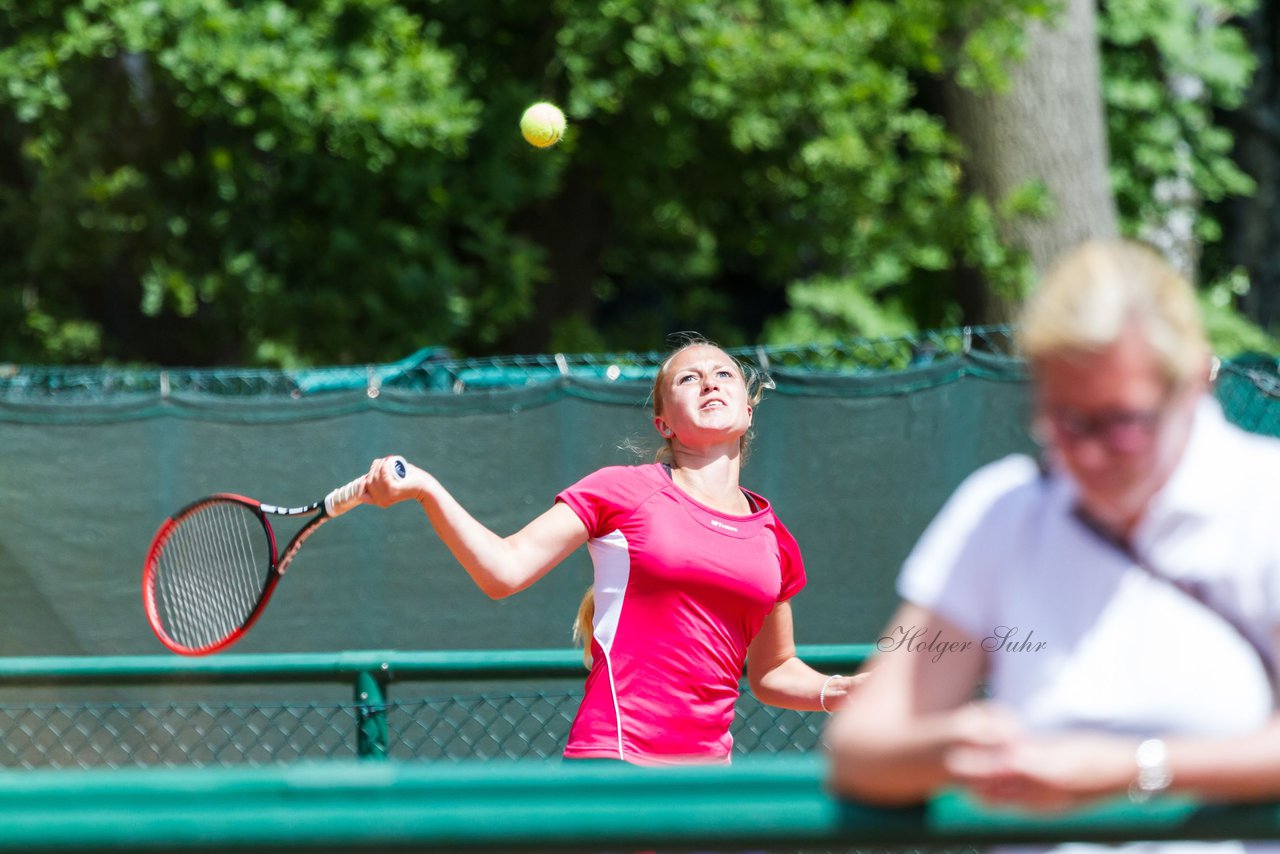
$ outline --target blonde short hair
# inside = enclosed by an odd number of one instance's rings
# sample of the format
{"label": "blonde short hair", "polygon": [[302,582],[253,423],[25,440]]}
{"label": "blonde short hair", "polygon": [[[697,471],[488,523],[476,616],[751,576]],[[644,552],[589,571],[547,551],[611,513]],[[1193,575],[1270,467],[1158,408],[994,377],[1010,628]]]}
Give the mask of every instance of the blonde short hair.
{"label": "blonde short hair", "polygon": [[1170,384],[1178,388],[1190,383],[1203,372],[1210,350],[1194,289],[1152,248],[1130,240],[1089,240],[1058,258],[1024,306],[1017,335],[1020,349],[1033,365],[1044,358],[1074,352],[1096,352],[1117,342],[1131,323],[1136,323],[1155,352]]}

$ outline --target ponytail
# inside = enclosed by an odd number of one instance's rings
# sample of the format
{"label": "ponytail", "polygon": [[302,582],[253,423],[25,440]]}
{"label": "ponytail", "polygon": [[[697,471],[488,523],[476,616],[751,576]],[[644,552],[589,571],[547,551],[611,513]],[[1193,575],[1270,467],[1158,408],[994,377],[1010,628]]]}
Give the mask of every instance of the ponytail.
{"label": "ponytail", "polygon": [[593,636],[594,604],[594,586],[587,588],[580,603],[573,629],[572,636],[574,644],[583,646],[583,661],[588,670],[591,666],[591,640]]}

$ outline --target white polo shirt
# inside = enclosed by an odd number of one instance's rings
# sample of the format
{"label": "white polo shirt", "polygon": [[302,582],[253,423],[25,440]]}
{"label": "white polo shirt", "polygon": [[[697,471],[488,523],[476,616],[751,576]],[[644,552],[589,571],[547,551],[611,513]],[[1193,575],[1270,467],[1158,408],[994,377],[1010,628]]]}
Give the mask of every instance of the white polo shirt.
{"label": "white polo shirt", "polygon": [[[1015,711],[1026,726],[1040,733],[1084,729],[1143,737],[1176,734],[1226,735],[1257,730],[1275,711],[1269,679],[1257,653],[1236,628],[1172,585],[1157,579],[1073,518],[1078,489],[1066,474],[1042,475],[1032,458],[1013,455],[980,469],[961,485],[923,535],[898,576],[898,594],[945,617],[983,645],[989,662],[987,687],[992,698]],[[1134,549],[1158,572],[1202,585],[1216,609],[1228,609],[1239,626],[1271,649],[1280,620],[1280,441],[1244,432],[1226,421],[1217,402],[1207,397],[1198,407],[1185,454],[1134,533]],[[1182,843],[1175,846],[1133,845],[1125,849],[1229,852],[1275,850],[1274,846]]]}
{"label": "white polo shirt", "polygon": [[[990,666],[988,688],[992,698],[1014,709],[1029,728],[1046,732],[1085,728],[1141,736],[1176,733],[1223,734],[1246,732],[1261,727],[1273,712],[1272,691],[1258,655],[1236,628],[1181,591],[1151,575],[1072,516],[1078,489],[1066,474],[1041,475],[1033,459],[1013,455],[980,469],[962,484],[921,538],[899,576],[898,591],[904,599],[935,611],[984,644]],[[1185,454],[1134,533],[1134,548],[1158,572],[1201,584],[1216,608],[1227,609],[1260,644],[1272,643],[1280,611],[1280,441],[1245,432],[1226,422],[1217,403],[1207,397],[1197,410]]]}

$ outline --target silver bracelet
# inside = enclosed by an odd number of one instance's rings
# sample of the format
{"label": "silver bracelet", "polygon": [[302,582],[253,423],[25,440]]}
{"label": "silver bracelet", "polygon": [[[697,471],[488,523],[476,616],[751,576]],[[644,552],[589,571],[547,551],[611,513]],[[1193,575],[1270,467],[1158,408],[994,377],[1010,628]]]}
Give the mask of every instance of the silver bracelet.
{"label": "silver bracelet", "polygon": [[827,707],[825,697],[826,692],[832,680],[842,677],[838,674],[834,674],[828,676],[823,683],[819,693],[819,702],[821,710],[829,714],[832,712]]}

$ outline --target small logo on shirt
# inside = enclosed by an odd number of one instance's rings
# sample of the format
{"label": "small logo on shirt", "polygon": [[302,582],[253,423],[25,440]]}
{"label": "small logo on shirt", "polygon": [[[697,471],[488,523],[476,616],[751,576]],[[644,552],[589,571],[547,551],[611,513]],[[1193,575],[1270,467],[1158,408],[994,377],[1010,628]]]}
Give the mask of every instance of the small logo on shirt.
{"label": "small logo on shirt", "polygon": [[738,528],[724,523],[714,519],[709,521],[712,526],[736,533],[739,529]]}

